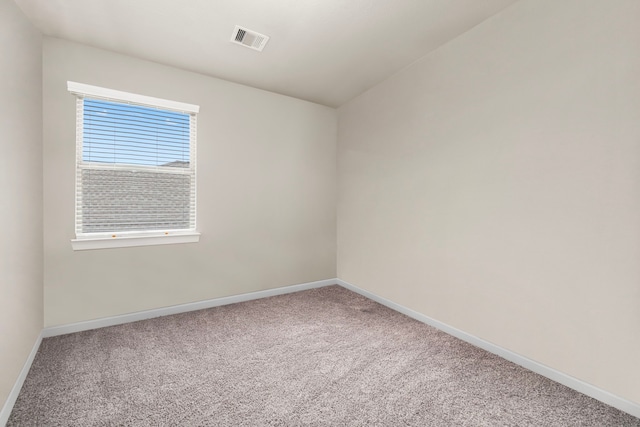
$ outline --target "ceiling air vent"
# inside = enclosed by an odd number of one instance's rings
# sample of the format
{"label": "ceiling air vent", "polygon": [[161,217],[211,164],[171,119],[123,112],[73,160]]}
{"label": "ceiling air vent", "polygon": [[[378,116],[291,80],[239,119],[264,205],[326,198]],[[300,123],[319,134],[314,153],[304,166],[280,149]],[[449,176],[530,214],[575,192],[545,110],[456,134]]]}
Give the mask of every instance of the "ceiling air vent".
{"label": "ceiling air vent", "polygon": [[269,37],[265,35],[256,32],[236,25],[230,41],[241,45],[258,51],[262,51],[269,39]]}

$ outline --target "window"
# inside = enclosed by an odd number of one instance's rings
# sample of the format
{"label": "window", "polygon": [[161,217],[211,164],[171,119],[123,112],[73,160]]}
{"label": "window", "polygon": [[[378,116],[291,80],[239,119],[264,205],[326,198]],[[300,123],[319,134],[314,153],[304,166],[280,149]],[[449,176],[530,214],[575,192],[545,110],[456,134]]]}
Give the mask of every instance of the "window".
{"label": "window", "polygon": [[72,240],[74,250],[176,243],[198,242],[199,236],[196,229],[196,115],[199,110],[198,106],[128,93],[68,81],[68,90],[76,95],[76,170],[75,229],[76,239]]}

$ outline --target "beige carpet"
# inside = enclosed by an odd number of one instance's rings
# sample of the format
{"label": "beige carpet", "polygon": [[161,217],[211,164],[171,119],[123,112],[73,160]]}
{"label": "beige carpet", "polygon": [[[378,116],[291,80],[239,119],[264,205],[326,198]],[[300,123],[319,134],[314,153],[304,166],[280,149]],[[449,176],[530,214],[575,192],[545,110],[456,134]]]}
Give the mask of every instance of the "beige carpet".
{"label": "beige carpet", "polygon": [[340,287],[335,286],[45,339],[44,339],[9,420],[8,426],[162,426],[599,426],[640,426],[640,420],[463,342]]}

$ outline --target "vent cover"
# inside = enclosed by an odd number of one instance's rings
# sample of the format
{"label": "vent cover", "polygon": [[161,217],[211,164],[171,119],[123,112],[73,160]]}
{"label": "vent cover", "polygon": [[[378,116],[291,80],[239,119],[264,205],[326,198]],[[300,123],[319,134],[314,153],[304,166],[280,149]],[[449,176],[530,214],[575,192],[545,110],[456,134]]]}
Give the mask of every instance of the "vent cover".
{"label": "vent cover", "polygon": [[231,42],[259,51],[262,51],[269,39],[269,37],[265,35],[256,32],[245,28],[244,27],[236,26],[233,33],[231,38]]}

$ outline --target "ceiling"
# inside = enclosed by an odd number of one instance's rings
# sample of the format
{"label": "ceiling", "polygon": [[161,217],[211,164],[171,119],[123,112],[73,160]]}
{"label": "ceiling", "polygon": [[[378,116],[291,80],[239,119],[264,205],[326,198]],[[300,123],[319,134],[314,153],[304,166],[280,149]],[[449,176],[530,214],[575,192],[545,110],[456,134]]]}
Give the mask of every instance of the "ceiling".
{"label": "ceiling", "polygon": [[[508,6],[517,0],[134,0],[14,0],[30,20],[45,34],[121,53],[334,107],[341,105]],[[235,25],[240,25],[271,37],[262,53],[229,42]]]}

